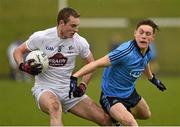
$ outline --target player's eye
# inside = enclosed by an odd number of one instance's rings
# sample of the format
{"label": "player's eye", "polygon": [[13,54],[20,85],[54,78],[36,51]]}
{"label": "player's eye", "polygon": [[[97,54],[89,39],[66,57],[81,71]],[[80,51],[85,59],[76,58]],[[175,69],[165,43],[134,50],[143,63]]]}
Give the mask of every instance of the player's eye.
{"label": "player's eye", "polygon": [[72,24],[71,27],[76,28],[78,28],[78,25],[74,24]]}
{"label": "player's eye", "polygon": [[140,30],[139,33],[140,34],[144,34],[144,31]]}
{"label": "player's eye", "polygon": [[150,32],[146,32],[146,36],[151,36],[151,33]]}

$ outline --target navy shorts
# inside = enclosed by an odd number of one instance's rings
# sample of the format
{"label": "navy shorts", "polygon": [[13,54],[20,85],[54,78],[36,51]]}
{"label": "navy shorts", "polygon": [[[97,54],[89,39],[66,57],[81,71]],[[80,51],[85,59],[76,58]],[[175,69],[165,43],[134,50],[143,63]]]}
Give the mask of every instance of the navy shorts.
{"label": "navy shorts", "polygon": [[135,89],[132,94],[127,98],[112,97],[104,95],[103,92],[101,92],[100,103],[105,112],[109,113],[110,107],[111,107],[115,104],[120,102],[121,103],[125,106],[128,111],[130,111],[130,108],[132,108],[136,106],[141,99],[141,97],[136,91]]}

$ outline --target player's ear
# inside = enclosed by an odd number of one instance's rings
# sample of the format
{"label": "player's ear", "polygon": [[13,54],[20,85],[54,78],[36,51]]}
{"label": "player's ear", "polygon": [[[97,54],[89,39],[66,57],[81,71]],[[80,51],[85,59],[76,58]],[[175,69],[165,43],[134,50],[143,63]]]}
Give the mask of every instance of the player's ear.
{"label": "player's ear", "polygon": [[65,24],[63,20],[60,20],[59,23],[59,25],[64,25]]}
{"label": "player's ear", "polygon": [[134,30],[134,38],[136,35],[137,30]]}
{"label": "player's ear", "polygon": [[154,33],[151,39],[153,42],[155,39],[156,35]]}

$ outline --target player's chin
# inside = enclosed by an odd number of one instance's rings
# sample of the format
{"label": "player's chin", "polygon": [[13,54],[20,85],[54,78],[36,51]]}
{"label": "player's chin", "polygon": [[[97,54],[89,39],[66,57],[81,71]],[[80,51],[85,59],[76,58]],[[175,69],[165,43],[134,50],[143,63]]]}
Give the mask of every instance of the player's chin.
{"label": "player's chin", "polygon": [[66,36],[66,38],[72,38],[73,36],[74,35],[70,35]]}
{"label": "player's chin", "polygon": [[73,37],[75,33],[70,33],[69,36],[71,39]]}
{"label": "player's chin", "polygon": [[139,48],[147,48],[148,47],[148,43],[138,43]]}

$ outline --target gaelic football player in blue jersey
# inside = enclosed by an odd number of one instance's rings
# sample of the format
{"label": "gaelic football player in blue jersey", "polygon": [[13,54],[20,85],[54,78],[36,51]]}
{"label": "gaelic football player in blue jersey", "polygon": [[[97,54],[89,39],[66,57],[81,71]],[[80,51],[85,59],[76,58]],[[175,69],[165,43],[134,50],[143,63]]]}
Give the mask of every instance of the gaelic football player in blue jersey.
{"label": "gaelic football player in blue jersey", "polygon": [[143,72],[148,79],[148,80],[154,84],[158,89],[162,91],[166,90],[166,88],[161,81],[157,79],[151,71],[150,67],[149,62],[152,58],[152,52],[149,46],[154,41],[156,30],[158,30],[158,26],[151,20],[147,19],[141,21],[138,23],[134,33],[134,39],[129,41],[122,44],[114,50],[105,56],[97,60],[86,65],[77,72],[71,76],[70,89],[70,96],[71,94],[75,97],[79,97],[84,94],[86,89],[81,89],[77,85],[77,78],[81,76],[89,73],[93,71],[99,67],[105,67],[102,79],[102,91],[100,99],[100,102],[104,110],[115,120],[119,122],[124,125],[131,126],[139,126],[135,118],[142,119],[148,119],[151,115],[149,107],[144,99],[137,92],[135,88],[135,84],[136,80],[140,77]]}

